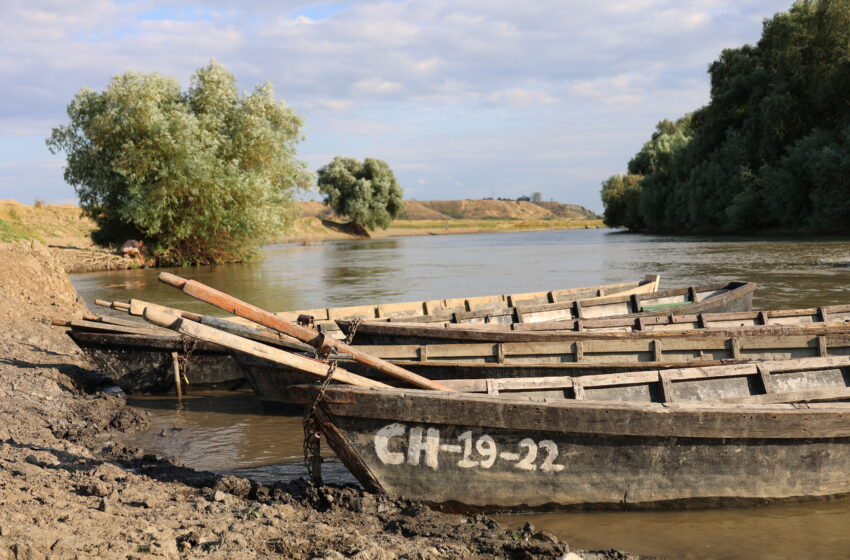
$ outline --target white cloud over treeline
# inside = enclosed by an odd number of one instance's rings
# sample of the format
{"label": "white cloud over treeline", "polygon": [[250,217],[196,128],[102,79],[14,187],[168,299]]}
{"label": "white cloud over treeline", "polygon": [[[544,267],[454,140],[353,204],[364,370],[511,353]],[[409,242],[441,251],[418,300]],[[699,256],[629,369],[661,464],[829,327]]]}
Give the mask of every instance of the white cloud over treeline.
{"label": "white cloud over treeline", "polygon": [[[757,40],[763,19],[789,7],[790,3],[766,0],[742,2],[649,0],[618,2],[540,0],[533,2],[466,0],[327,2],[223,2],[105,1],[74,2],[5,0],[0,9],[0,147],[22,136],[43,136],[65,119],[64,107],[83,85],[102,90],[112,76],[130,70],[176,75],[185,85],[193,71],[214,58],[235,73],[243,90],[269,80],[278,94],[305,117],[308,140],[301,153],[315,168],[336,155],[381,157],[397,167],[404,187],[418,199],[523,195],[519,188],[540,191],[547,197],[599,207],[598,184],[608,175],[622,169],[660,118],[673,118],[708,101],[707,65],[725,48]],[[46,150],[31,155],[34,162],[46,159]],[[0,188],[9,188],[0,168]]]}

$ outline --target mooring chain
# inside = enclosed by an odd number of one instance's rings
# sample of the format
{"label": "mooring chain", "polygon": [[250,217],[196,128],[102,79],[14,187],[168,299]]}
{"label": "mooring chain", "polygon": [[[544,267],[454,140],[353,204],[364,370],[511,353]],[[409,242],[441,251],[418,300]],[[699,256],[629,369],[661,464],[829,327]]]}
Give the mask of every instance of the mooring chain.
{"label": "mooring chain", "polygon": [[197,345],[199,339],[182,335],[181,340],[183,348],[183,353],[179,356],[180,364],[180,370],[185,381],[188,385],[188,378],[186,374],[189,360]]}
{"label": "mooring chain", "polygon": [[357,330],[363,321],[361,318],[354,318],[351,322],[349,326],[349,330],[348,334],[344,340],[345,344],[349,345],[353,343]]}
{"label": "mooring chain", "polygon": [[[315,487],[323,485],[321,470],[322,459],[320,453],[320,444],[321,436],[319,427],[315,419],[315,413],[321,401],[337,367],[337,360],[327,355],[329,366],[325,377],[319,389],[318,395],[310,407],[306,409],[303,421],[304,437],[303,445],[304,461],[310,480]],[[331,354],[335,354],[336,350],[332,348]]]}

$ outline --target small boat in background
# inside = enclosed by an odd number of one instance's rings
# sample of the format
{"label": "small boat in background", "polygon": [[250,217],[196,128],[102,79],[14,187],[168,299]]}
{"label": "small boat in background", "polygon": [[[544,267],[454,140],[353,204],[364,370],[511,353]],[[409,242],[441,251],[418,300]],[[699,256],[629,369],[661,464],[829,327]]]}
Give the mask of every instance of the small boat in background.
{"label": "small boat in background", "polygon": [[707,314],[748,312],[752,310],[752,299],[756,284],[747,282],[730,282],[658,291],[650,294],[616,295],[577,301],[514,308],[499,314],[481,314],[474,318],[455,315],[454,323],[464,323],[448,329],[444,320],[433,325],[427,321],[391,320],[384,321],[336,320],[342,331],[347,334],[354,332],[354,342],[358,344],[408,344],[425,343],[439,340],[472,341],[521,341],[523,335],[533,329],[515,329],[512,325],[565,323],[565,330],[635,330],[634,325],[659,324],[665,321],[678,322],[674,317],[681,315],[692,317]]}
{"label": "small boat in background", "polygon": [[460,510],[518,511],[560,509],[620,509],[718,506],[818,500],[850,494],[850,402],[828,402],[850,399],[850,356],[630,373],[589,377],[459,381],[455,387],[488,392],[479,394],[330,385],[321,399],[317,385],[294,386],[293,393],[302,405],[317,403],[315,421],[338,457],[368,490],[396,498],[405,497]]}
{"label": "small boat in background", "polygon": [[[626,296],[652,294],[659,289],[660,275],[646,275],[643,280],[556,290],[510,294],[377,304],[330,308],[310,309],[280,312],[275,314],[287,320],[313,326],[330,335],[343,338],[335,321],[339,319],[425,321],[430,322],[459,321],[466,317],[501,316],[511,315],[513,308],[551,304],[567,305],[579,300],[593,300],[613,295]],[[243,319],[233,318],[233,322],[244,323]]]}

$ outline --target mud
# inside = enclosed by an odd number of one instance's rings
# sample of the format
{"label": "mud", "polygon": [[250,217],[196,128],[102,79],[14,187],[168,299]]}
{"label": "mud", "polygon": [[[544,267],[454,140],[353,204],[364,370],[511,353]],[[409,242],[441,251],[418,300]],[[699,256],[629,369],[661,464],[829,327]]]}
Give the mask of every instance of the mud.
{"label": "mud", "polygon": [[129,408],[102,374],[95,372],[60,328],[50,327],[50,320],[76,318],[85,312],[61,265],[46,246],[36,242],[0,243],[0,462],[0,560],[40,558],[257,558],[393,559],[518,558],[633,558],[618,551],[598,552],[570,551],[568,544],[528,524],[523,530],[508,530],[488,517],[451,515],[434,511],[418,503],[388,500],[350,487],[313,487],[302,481],[269,487],[241,478],[196,471],[116,442],[148,425],[148,417]]}

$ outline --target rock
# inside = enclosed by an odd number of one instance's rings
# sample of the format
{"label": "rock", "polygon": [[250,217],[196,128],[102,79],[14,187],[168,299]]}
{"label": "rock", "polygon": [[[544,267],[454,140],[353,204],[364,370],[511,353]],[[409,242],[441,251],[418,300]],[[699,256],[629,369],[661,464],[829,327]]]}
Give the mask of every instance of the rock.
{"label": "rock", "polygon": [[337,551],[333,550],[325,551],[322,555],[314,557],[317,559],[328,560],[345,560],[346,556]]}
{"label": "rock", "polygon": [[539,541],[551,543],[556,544],[560,542],[559,538],[551,532],[545,530],[541,530],[533,535],[533,539]]}
{"label": "rock", "polygon": [[251,492],[251,482],[247,479],[238,477],[231,475],[224,475],[217,480],[213,488],[214,490],[228,493],[241,498],[247,497]]}
{"label": "rock", "polygon": [[562,556],[560,560],[583,560],[580,556],[572,552],[570,552]]}
{"label": "rock", "polygon": [[100,497],[105,497],[111,495],[113,492],[113,485],[109,483],[102,480],[96,480],[86,487],[88,495]]}
{"label": "rock", "polygon": [[224,502],[226,499],[226,495],[223,491],[218,490],[213,493],[212,500],[215,502]]}

